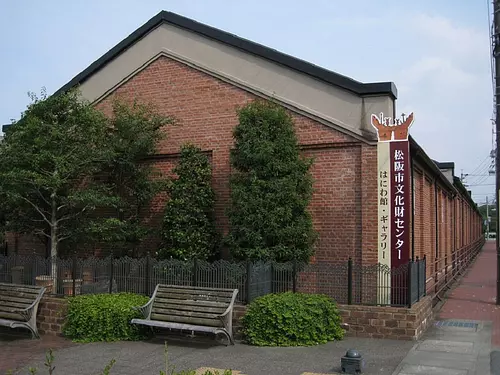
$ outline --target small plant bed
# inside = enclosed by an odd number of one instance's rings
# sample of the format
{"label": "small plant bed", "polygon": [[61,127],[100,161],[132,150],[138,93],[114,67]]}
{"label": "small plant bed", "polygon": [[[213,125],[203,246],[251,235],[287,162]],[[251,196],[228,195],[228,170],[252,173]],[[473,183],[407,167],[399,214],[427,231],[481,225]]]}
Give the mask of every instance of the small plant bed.
{"label": "small plant bed", "polygon": [[279,294],[271,294],[255,299],[250,305],[243,319],[243,333],[248,344],[259,346],[309,346],[327,343],[328,341],[341,340],[345,333],[341,326],[341,318],[336,304],[330,297],[323,295],[286,292]]}
{"label": "small plant bed", "polygon": [[128,341],[140,340],[147,337],[147,328],[133,325],[129,322],[133,319],[141,317],[140,312],[132,308],[138,306],[145,304],[150,298],[140,295],[128,293],[119,293],[117,294],[106,294],[84,295],[73,297],[69,299],[67,317],[63,331],[64,335],[74,341],[83,343],[104,341],[108,342],[121,340]]}

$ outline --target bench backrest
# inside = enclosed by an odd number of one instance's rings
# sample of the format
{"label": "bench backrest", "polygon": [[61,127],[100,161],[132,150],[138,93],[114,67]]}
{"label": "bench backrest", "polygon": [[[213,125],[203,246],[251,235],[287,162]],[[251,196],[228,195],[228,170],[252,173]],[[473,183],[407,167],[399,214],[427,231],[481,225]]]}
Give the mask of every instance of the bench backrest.
{"label": "bench backrest", "polygon": [[221,327],[224,325],[219,317],[223,313],[233,305],[238,291],[237,289],[225,289],[166,285],[158,284],[153,295],[153,302],[150,319],[154,320],[204,326]]}
{"label": "bench backrest", "polygon": [[25,309],[29,307],[35,302],[41,298],[45,289],[45,287],[25,285],[4,283],[0,283],[0,318],[19,321],[26,321],[26,317],[15,312],[17,311]]}

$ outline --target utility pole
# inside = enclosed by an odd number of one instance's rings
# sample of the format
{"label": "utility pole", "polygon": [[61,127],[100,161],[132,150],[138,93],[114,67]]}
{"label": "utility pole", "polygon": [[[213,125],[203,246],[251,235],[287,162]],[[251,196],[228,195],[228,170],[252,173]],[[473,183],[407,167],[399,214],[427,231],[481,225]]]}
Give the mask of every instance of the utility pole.
{"label": "utility pole", "polygon": [[495,79],[495,119],[496,141],[495,165],[496,183],[496,213],[496,235],[497,269],[497,281],[496,304],[500,306],[500,256],[499,225],[500,221],[498,216],[500,213],[500,161],[500,154],[499,150],[500,140],[500,112],[499,108],[500,100],[500,21],[500,0],[493,0],[493,31],[492,29],[494,67],[495,71],[494,75]]}
{"label": "utility pole", "polygon": [[465,179],[468,175],[469,174],[465,174],[463,173],[463,169],[461,169],[461,174],[460,181],[463,183]]}
{"label": "utility pole", "polygon": [[489,239],[490,226],[489,209],[489,203],[488,196],[486,196],[486,219],[487,223],[486,232],[486,239]]}

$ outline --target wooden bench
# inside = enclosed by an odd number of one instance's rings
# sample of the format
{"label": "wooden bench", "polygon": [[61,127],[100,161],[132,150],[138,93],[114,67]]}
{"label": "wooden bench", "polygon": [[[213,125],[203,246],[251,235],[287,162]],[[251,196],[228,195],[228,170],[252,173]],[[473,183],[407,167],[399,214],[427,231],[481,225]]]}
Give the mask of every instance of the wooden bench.
{"label": "wooden bench", "polygon": [[36,318],[38,309],[38,305],[45,291],[45,287],[25,285],[5,283],[0,283],[0,326],[4,326],[12,328],[24,327],[30,330],[33,338],[39,338],[36,322]]}
{"label": "wooden bench", "polygon": [[134,308],[141,311],[145,319],[133,319],[131,323],[154,327],[206,332],[225,335],[229,342],[234,345],[232,326],[232,316],[234,304],[238,289],[227,289],[196,287],[166,285],[158,284],[149,302],[143,306]]}

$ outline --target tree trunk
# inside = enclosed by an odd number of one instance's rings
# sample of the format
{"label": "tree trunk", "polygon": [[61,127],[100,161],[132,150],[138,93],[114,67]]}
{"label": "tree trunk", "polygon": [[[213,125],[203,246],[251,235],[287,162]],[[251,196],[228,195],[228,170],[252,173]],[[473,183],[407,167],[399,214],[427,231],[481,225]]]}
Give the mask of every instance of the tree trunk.
{"label": "tree trunk", "polygon": [[50,243],[51,269],[51,274],[53,281],[53,293],[57,294],[57,263],[58,233],[57,210],[57,205],[54,194],[52,196],[51,209],[52,207],[50,222],[51,220],[50,229]]}

